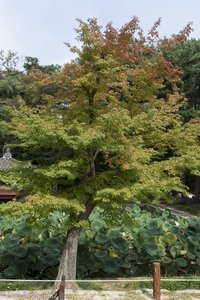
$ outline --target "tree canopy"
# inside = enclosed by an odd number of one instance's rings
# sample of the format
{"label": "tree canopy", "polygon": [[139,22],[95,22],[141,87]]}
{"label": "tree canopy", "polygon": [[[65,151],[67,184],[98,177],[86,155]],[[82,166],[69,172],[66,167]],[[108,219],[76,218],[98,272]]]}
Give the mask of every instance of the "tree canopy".
{"label": "tree canopy", "polygon": [[[163,50],[175,48],[178,43],[184,43],[191,30],[191,24],[187,25],[184,30],[168,39],[160,39],[158,32],[159,19],[145,37],[136,17],[130,21],[117,31],[110,22],[104,32],[96,19],[90,19],[86,22],[79,20],[79,26],[76,31],[78,40],[81,44],[80,48],[69,46],[71,51],[76,53],[77,58],[65,65],[61,70],[54,72],[44,72],[37,68],[31,69],[25,76],[28,83],[27,87],[35,90],[36,106],[28,106],[22,97],[17,97],[17,107],[8,111],[12,120],[1,124],[15,137],[17,144],[28,157],[34,157],[33,167],[2,174],[1,179],[30,194],[29,201],[41,201],[41,209],[47,203],[58,204],[59,209],[67,209],[70,214],[70,218],[72,231],[82,227],[95,206],[120,207],[126,203],[142,201],[159,201],[170,197],[172,191],[188,191],[181,179],[185,171],[199,175],[199,122],[184,123],[179,113],[186,101],[178,86],[180,78],[180,69],[174,66],[163,54]],[[166,80],[171,83],[171,93],[162,98],[158,95]],[[38,103],[38,96],[46,100]]]}
{"label": "tree canopy", "polygon": [[200,98],[200,90],[199,80],[200,70],[199,66],[200,46],[200,40],[191,39],[186,42],[179,45],[172,51],[168,50],[165,52],[165,56],[175,65],[182,69],[182,83],[180,87],[182,91],[188,99],[188,104],[183,110],[182,114],[187,120],[195,117],[199,116]]}

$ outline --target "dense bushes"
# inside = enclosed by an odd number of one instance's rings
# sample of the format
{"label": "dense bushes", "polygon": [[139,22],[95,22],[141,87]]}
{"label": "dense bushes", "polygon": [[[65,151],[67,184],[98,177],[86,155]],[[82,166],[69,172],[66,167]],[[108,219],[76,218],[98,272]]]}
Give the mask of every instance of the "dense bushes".
{"label": "dense bushes", "polygon": [[[148,275],[151,271],[151,266],[153,261],[161,261],[162,273],[168,275],[176,275],[188,273],[200,273],[200,220],[194,217],[186,219],[180,218],[176,220],[170,218],[170,212],[166,211],[162,214],[158,211],[153,214],[149,212],[140,210],[139,207],[123,209],[120,214],[116,215],[107,211],[97,208],[90,218],[90,222],[82,232],[79,243],[78,258],[78,276],[82,278],[87,276],[91,277],[100,276],[131,276]],[[34,219],[30,216],[25,216],[18,218],[4,217],[0,217],[0,271],[2,277],[11,278],[29,277],[32,278],[55,278],[60,257],[64,238],[64,234],[68,226],[68,217],[65,213],[55,212],[44,219]]]}
{"label": "dense bushes", "polygon": [[[114,220],[111,226],[108,216],[100,210],[96,211],[91,218],[91,227],[83,231],[80,241],[79,254],[79,271],[81,276],[88,273],[91,276],[95,275],[112,276],[132,276],[147,275],[152,272],[152,262],[157,261],[161,262],[162,269],[162,273],[168,275],[176,275],[192,273],[200,273],[200,224],[199,219],[194,217],[186,219],[182,218],[175,220],[170,217],[170,212],[166,211],[161,214],[160,210],[152,214],[150,212],[142,211],[137,206],[133,209],[127,209],[122,212],[121,218]],[[115,227],[112,227],[114,222]]]}
{"label": "dense bushes", "polygon": [[0,245],[0,273],[2,277],[11,278],[29,277],[32,278],[55,278],[61,253],[64,236],[64,227],[67,227],[67,222],[68,216],[59,212],[55,212],[44,219],[39,219],[35,220],[32,216],[24,216],[19,218],[3,217],[0,218],[0,236],[1,240]]}

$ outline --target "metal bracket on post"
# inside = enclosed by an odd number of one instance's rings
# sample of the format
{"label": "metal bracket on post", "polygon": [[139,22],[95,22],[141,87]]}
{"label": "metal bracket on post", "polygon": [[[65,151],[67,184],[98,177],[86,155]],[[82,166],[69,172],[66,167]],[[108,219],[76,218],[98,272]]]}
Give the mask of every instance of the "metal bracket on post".
{"label": "metal bracket on post", "polygon": [[162,299],[161,298],[161,294],[160,281],[160,263],[153,263],[153,299],[158,300]]}

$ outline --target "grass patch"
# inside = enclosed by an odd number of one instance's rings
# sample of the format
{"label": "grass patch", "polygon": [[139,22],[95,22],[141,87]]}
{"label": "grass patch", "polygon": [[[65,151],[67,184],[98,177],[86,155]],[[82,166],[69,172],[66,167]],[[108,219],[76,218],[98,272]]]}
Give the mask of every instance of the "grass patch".
{"label": "grass patch", "polygon": [[[148,289],[152,289],[153,283],[152,281],[143,282],[143,281],[132,282],[128,282],[124,281],[122,282],[118,281],[114,282],[107,281],[103,282],[93,282],[87,281],[89,282],[78,282],[78,286],[83,290],[106,291],[126,291]],[[38,290],[52,289],[54,284],[47,282],[23,282],[0,282],[0,291],[14,291],[27,290],[31,291]],[[200,290],[200,281],[164,281],[163,282],[161,278],[161,288],[171,291],[182,290]],[[200,279],[200,277],[193,277],[177,277],[173,280],[178,279]],[[136,278],[128,278],[127,280],[135,279],[140,280],[147,279],[151,278],[138,277]],[[169,277],[170,280],[174,277]],[[162,279],[168,279],[166,277]],[[125,280],[125,278],[122,279]]]}
{"label": "grass patch", "polygon": [[[142,282],[144,281],[130,282],[122,281],[124,282],[119,282],[115,281],[117,282],[88,282],[78,283],[81,289],[85,290],[106,291],[129,291],[133,290],[152,289],[153,287],[153,283],[152,281]],[[162,278],[161,281],[161,288],[164,289],[171,291],[191,289],[191,290],[196,289],[196,290],[200,290],[200,281],[181,281],[162,281]],[[196,277],[192,276],[194,277],[177,277],[173,280],[178,279],[198,279],[200,280],[200,277]],[[128,278],[128,280],[135,279],[140,280],[147,279],[151,279],[149,278],[140,277],[138,278]],[[173,277],[169,277],[169,279],[173,279]],[[164,278],[167,279],[167,277]]]}
{"label": "grass patch", "polygon": [[181,294],[182,293],[176,294],[171,292],[169,293],[164,293],[163,291],[162,296],[163,297],[165,298],[163,299],[172,300],[188,300],[199,299],[200,294],[199,293],[195,293]]}
{"label": "grass patch", "polygon": [[21,282],[0,282],[0,291],[15,291],[24,290],[28,290],[32,291],[37,290],[51,289],[52,287],[52,283],[44,282],[25,282],[19,281]]}
{"label": "grass patch", "polygon": [[100,291],[104,290],[102,285],[101,283],[85,282],[79,282],[78,285],[81,289],[86,290],[91,290]]}
{"label": "grass patch", "polygon": [[[90,282],[78,282],[79,287],[84,290],[106,291],[121,291],[134,290],[146,288],[152,288],[152,282],[139,282],[141,281],[133,282],[128,282],[124,281],[122,282],[118,281],[112,282],[113,281],[97,282],[92,282],[88,281]],[[143,278],[129,278],[126,280],[137,279],[145,279]],[[122,278],[122,280],[125,280],[125,278]]]}
{"label": "grass patch", "polygon": [[181,282],[176,281],[162,282],[161,280],[161,287],[162,289],[166,289],[170,291],[183,290],[200,290],[200,281],[198,282],[189,281]]}

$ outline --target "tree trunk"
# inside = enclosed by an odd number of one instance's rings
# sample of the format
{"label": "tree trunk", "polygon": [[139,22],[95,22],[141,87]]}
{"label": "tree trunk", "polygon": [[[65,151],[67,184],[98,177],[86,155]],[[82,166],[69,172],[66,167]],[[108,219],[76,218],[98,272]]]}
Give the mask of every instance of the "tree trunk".
{"label": "tree trunk", "polygon": [[[82,229],[82,227],[74,227],[68,231],[61,258],[57,277],[56,280],[61,280],[62,276],[64,275],[66,279],[66,287],[69,288],[73,289],[77,289],[78,287],[77,283],[73,282],[67,282],[67,280],[76,280],[77,254],[79,237]],[[95,206],[93,201],[94,199],[95,193],[89,195],[87,200],[85,204],[85,211],[81,212],[78,216],[77,221],[88,220],[89,217]],[[90,176],[91,176],[94,181],[96,177],[96,175],[95,158],[96,160],[98,153],[98,149],[93,155],[93,152],[89,153],[90,157]],[[59,287],[60,282],[56,282],[54,287]]]}
{"label": "tree trunk", "polygon": [[[65,241],[61,258],[57,277],[56,280],[61,280],[63,274],[65,276],[66,280],[66,288],[72,289],[76,289],[79,288],[77,284],[78,283],[72,282],[67,283],[67,280],[75,280],[76,278],[77,260],[77,254],[79,237],[82,229],[82,227],[74,227],[69,230]],[[94,195],[90,195],[85,205],[85,211],[80,213],[78,217],[79,221],[83,220],[87,220],[89,217],[94,208],[93,199]],[[59,282],[56,282],[54,287],[58,288],[60,284]]]}
{"label": "tree trunk", "polygon": [[[64,244],[63,251],[60,262],[57,278],[55,279],[60,280],[61,280],[62,275],[65,275],[66,280],[74,280],[76,279],[76,275],[77,257],[78,242],[80,234],[82,228],[75,228],[77,227],[73,228],[68,231],[66,240]],[[69,283],[66,281],[66,288],[75,289],[79,288],[78,287],[77,283],[73,282],[69,282]],[[59,287],[60,283],[56,281],[55,286],[56,288]]]}

